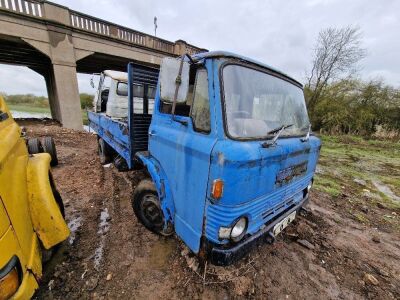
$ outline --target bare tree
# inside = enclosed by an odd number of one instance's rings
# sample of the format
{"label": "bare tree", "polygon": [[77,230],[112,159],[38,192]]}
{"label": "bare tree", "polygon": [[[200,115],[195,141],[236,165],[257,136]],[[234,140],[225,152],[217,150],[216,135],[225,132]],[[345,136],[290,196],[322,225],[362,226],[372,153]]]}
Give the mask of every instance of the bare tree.
{"label": "bare tree", "polygon": [[311,114],[312,114],[316,105],[328,83],[333,80],[337,79],[342,76],[347,76],[355,73],[357,69],[357,63],[366,56],[366,51],[361,46],[361,36],[359,28],[347,27],[341,29],[333,28],[328,28],[320,31],[316,45],[311,73],[307,79],[307,85],[311,92],[311,96],[308,100],[308,107]]}

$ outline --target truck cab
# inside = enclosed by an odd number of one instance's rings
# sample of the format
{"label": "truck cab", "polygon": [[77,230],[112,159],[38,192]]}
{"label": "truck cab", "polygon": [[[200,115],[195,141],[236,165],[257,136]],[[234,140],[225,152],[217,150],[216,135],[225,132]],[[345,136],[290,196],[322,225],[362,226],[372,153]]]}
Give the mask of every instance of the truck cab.
{"label": "truck cab", "polygon": [[[256,243],[266,240],[272,242],[279,233],[291,222],[308,199],[320,150],[320,140],[312,134],[301,84],[285,74],[269,66],[251,59],[227,52],[207,52],[191,57],[187,55],[180,59],[167,58],[162,63],[160,72],[152,77],[158,79],[154,107],[151,116],[148,112],[143,115],[134,113],[132,89],[134,83],[145,79],[132,63],[128,68],[128,119],[126,135],[130,136],[127,160],[128,169],[143,167],[150,176],[137,185],[132,197],[132,205],[137,217],[146,227],[154,232],[165,235],[175,232],[194,253],[207,257],[214,264],[227,265],[245,255]],[[138,135],[143,138],[134,128],[147,127],[144,145],[136,142]],[[94,115],[88,117],[104,133],[105,129]],[[112,138],[106,142],[110,148],[118,149],[117,141]],[[114,135],[101,134],[101,138]],[[148,120],[147,126],[142,123],[144,119]]]}
{"label": "truck cab", "polygon": [[[128,118],[128,76],[126,72],[115,71],[111,70],[106,70],[100,74],[99,83],[94,96],[94,104],[95,112],[102,113],[113,119],[119,119],[123,120]],[[133,98],[136,113],[143,113],[143,107],[144,89],[142,85],[135,84],[133,87]],[[155,85],[149,93],[149,110],[151,114],[154,107]],[[92,85],[94,88],[94,82],[92,76]]]}

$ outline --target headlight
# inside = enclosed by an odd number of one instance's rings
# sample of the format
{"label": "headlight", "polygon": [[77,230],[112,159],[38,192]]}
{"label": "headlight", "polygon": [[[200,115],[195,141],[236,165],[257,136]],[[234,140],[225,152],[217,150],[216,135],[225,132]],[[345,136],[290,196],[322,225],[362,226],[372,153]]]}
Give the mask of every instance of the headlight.
{"label": "headlight", "polygon": [[242,217],[231,227],[220,227],[219,232],[219,238],[222,239],[227,239],[229,238],[234,241],[237,242],[241,240],[245,234],[247,229],[247,218],[243,217]]}
{"label": "headlight", "polygon": [[230,236],[232,240],[240,240],[245,232],[247,226],[247,222],[246,218],[242,217],[236,223],[232,229]]}
{"label": "headlight", "polygon": [[20,280],[18,271],[17,267],[18,261],[17,257],[14,256],[10,261],[4,268],[0,270],[0,300],[5,300],[10,298],[16,293],[18,289],[20,284]]}

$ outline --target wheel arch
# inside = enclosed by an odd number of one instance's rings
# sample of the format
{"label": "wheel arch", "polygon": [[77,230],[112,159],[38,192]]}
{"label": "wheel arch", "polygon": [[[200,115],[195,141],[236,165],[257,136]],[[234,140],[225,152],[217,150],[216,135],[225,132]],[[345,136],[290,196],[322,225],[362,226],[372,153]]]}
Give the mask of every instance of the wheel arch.
{"label": "wheel arch", "polygon": [[69,236],[70,232],[61,212],[53,193],[51,179],[49,175],[50,169],[50,155],[46,153],[32,155],[28,160],[27,173],[28,197],[31,218],[34,229],[45,248],[48,249],[63,241]]}
{"label": "wheel arch", "polygon": [[146,152],[137,152],[135,157],[143,166],[150,176],[155,186],[161,203],[161,207],[163,211],[166,221],[170,221],[174,225],[174,220],[175,208],[173,200],[173,197],[168,180],[165,173],[157,160]]}

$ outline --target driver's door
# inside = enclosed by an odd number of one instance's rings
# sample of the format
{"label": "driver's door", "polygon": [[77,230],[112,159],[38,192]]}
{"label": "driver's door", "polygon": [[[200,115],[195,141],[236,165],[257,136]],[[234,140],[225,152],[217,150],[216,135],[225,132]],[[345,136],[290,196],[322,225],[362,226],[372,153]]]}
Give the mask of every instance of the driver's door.
{"label": "driver's door", "polygon": [[203,225],[205,201],[207,190],[211,151],[216,141],[216,137],[213,131],[212,116],[213,110],[210,110],[210,100],[212,93],[212,87],[209,83],[206,68],[198,69],[193,83],[193,97],[189,96],[186,103],[177,107],[176,114],[177,121],[173,119],[167,106],[160,101],[156,101],[157,103],[150,128],[149,147],[150,154],[157,159],[166,175],[173,198],[175,209],[174,222],[176,234],[196,253],[199,251]]}

